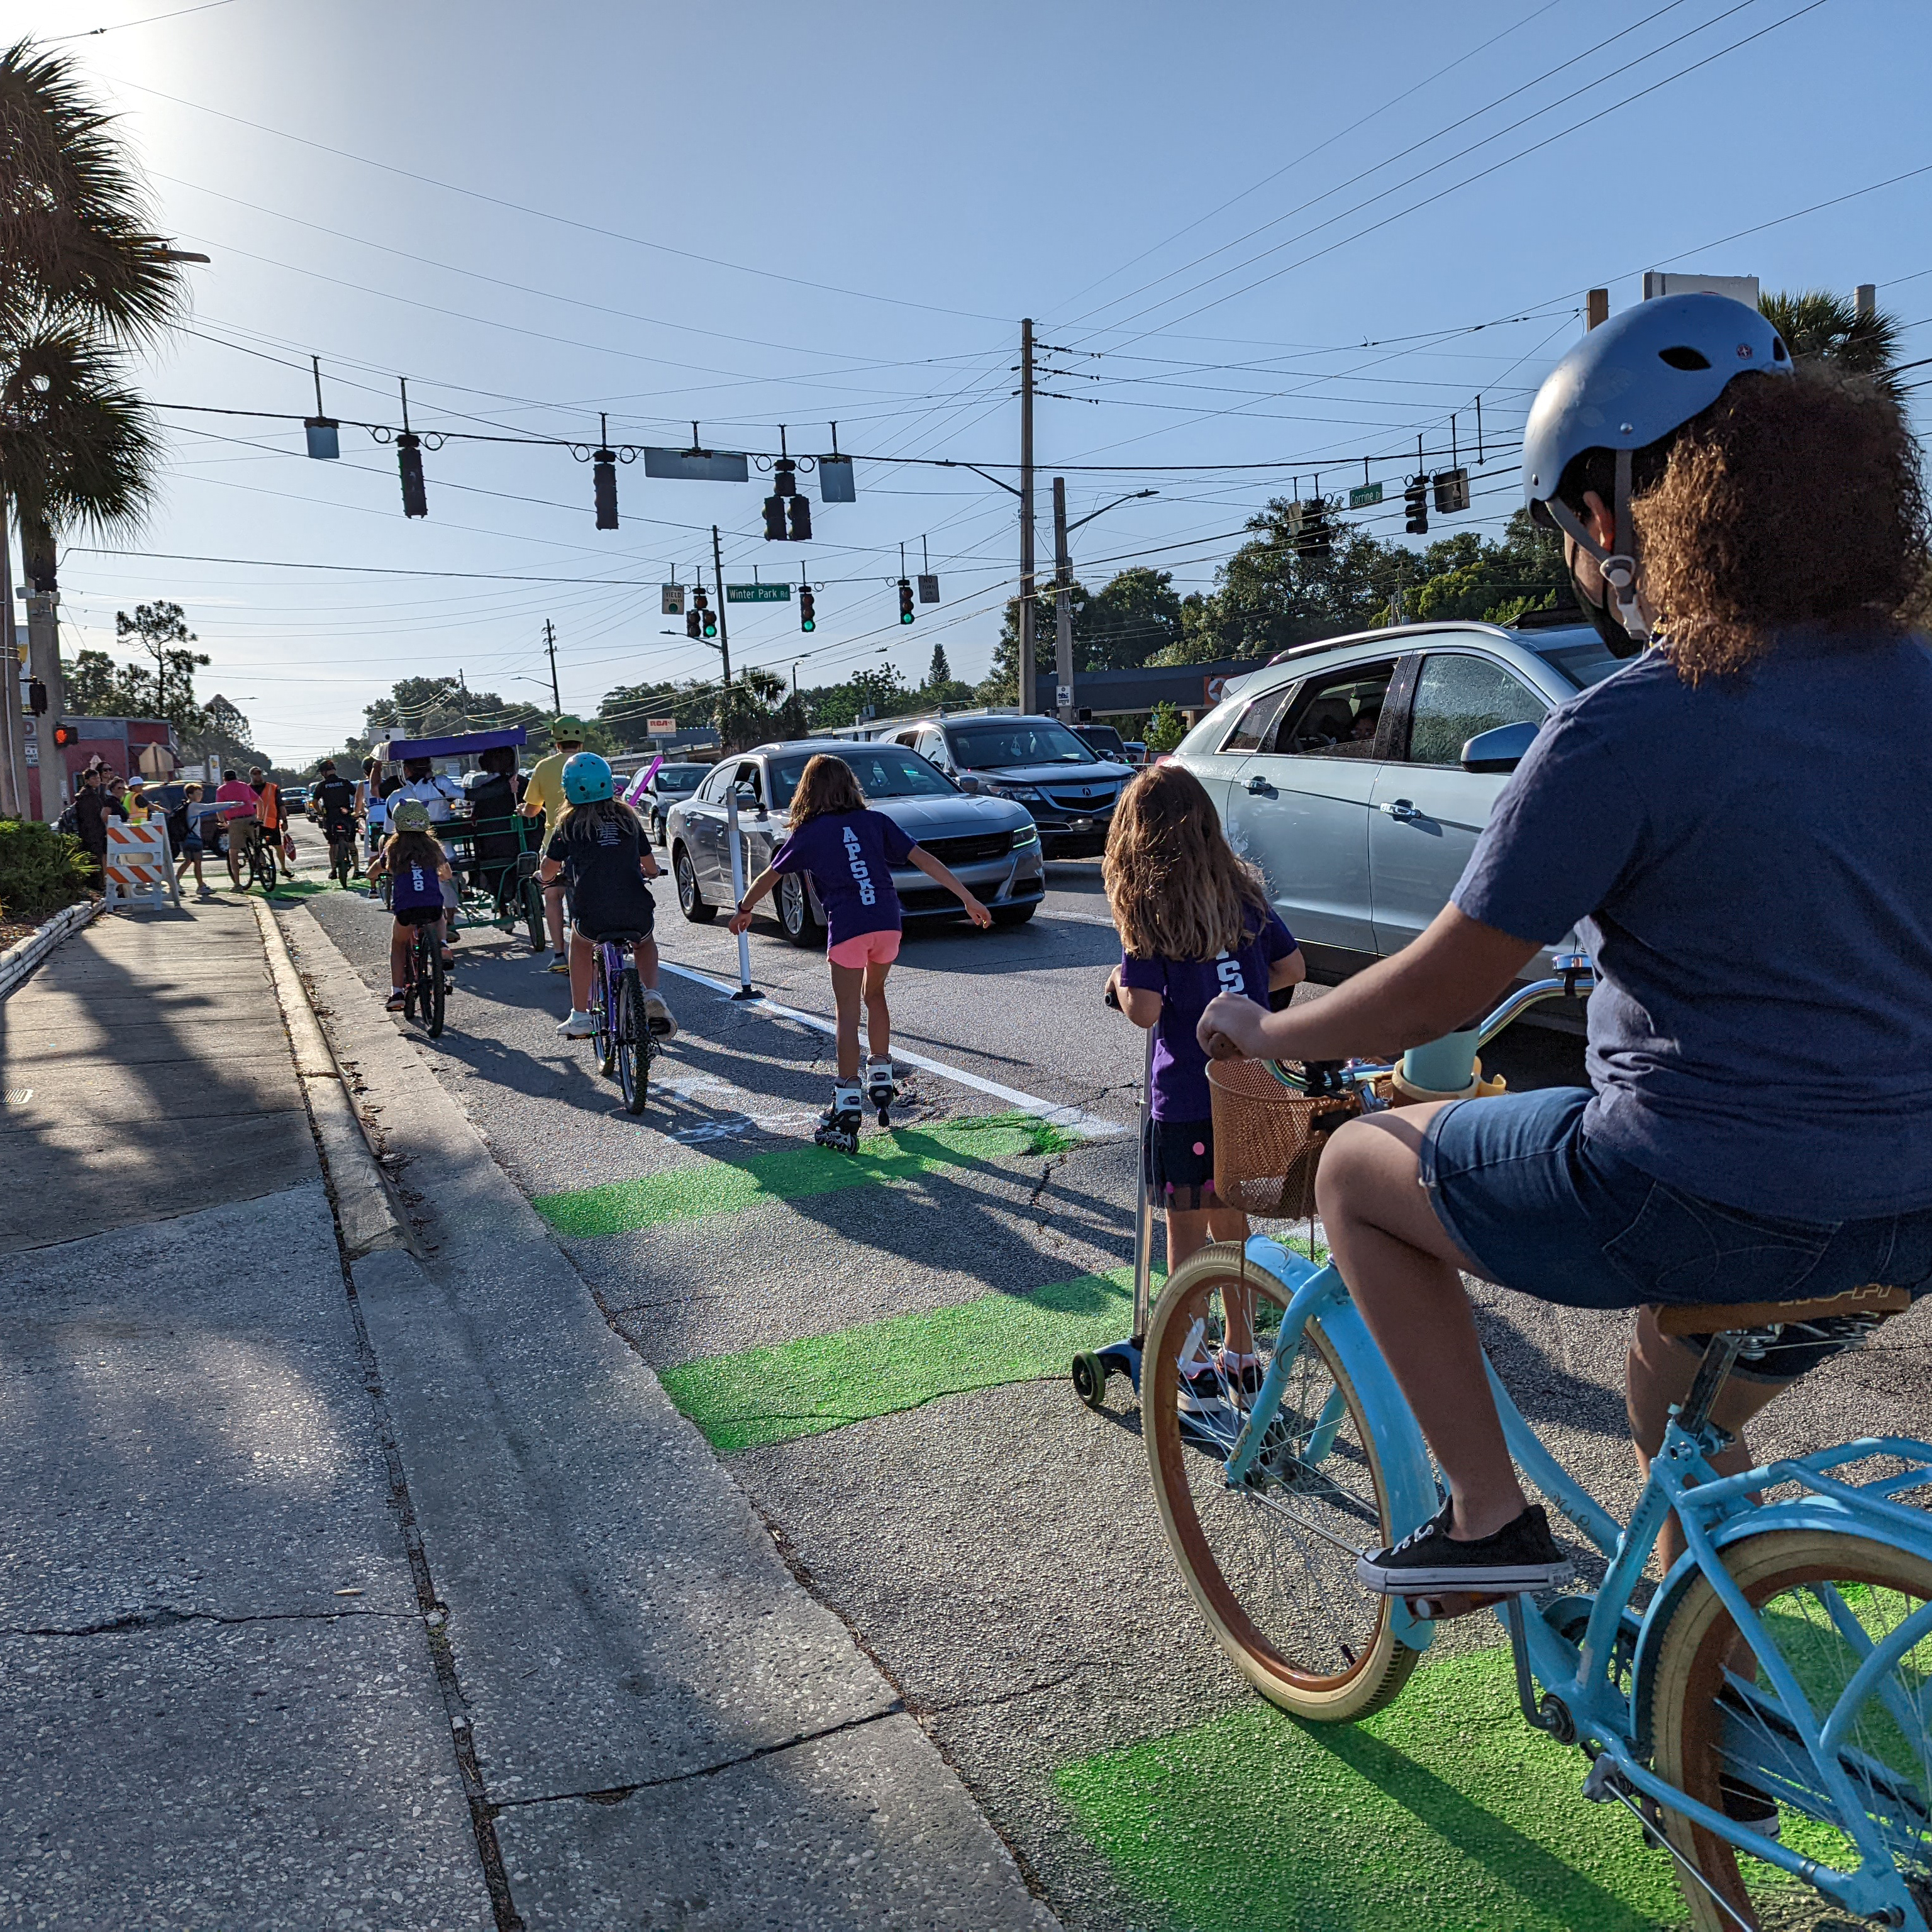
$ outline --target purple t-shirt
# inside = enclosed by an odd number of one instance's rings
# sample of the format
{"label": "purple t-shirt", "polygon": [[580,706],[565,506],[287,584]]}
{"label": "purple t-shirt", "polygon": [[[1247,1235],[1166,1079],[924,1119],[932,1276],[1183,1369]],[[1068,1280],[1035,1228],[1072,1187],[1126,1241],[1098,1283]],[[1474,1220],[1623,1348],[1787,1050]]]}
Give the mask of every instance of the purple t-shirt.
{"label": "purple t-shirt", "polygon": [[890,816],[870,809],[854,814],[825,814],[814,818],[792,832],[772,858],[773,870],[810,873],[826,915],[828,950],[855,937],[879,931],[898,931],[902,923],[902,908],[890,877],[892,866],[904,864],[916,842]]}
{"label": "purple t-shirt", "polygon": [[1296,950],[1297,943],[1278,915],[1270,910],[1263,924],[1234,952],[1223,951],[1209,961],[1176,961],[1123,956],[1120,980],[1126,987],[1158,992],[1164,1001],[1154,1034],[1151,1112],[1156,1120],[1192,1121],[1208,1119],[1212,1112],[1205,1054],[1196,1036],[1198,1023],[1208,1004],[1222,992],[1244,995],[1267,1006],[1270,968]]}
{"label": "purple t-shirt", "polygon": [[439,872],[434,867],[417,861],[400,863],[395,867],[392,887],[392,908],[397,912],[442,907],[445,902]]}

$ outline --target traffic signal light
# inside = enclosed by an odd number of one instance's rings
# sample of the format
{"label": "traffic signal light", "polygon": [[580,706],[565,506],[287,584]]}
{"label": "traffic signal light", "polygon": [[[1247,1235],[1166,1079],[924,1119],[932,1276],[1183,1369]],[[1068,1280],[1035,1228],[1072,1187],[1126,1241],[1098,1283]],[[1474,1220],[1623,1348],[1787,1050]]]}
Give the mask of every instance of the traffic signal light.
{"label": "traffic signal light", "polygon": [[402,496],[406,518],[427,518],[427,507],[420,436],[406,430],[398,435],[396,440]]}
{"label": "traffic signal light", "polygon": [[1318,497],[1308,500],[1304,506],[1299,543],[1300,553],[1304,557],[1326,560],[1332,554],[1332,533],[1328,520],[1326,502]]}
{"label": "traffic signal light", "polygon": [[78,733],[76,727],[68,724],[60,724],[55,727],[52,734],[52,742],[57,748],[65,748],[77,742]]}
{"label": "traffic signal light", "polygon": [[44,681],[34,676],[28,681],[28,707],[32,714],[37,716],[45,715],[49,707],[48,689]]}
{"label": "traffic signal light", "polygon": [[812,536],[808,496],[802,493],[794,494],[789,500],[790,522],[790,541],[809,541]]}
{"label": "traffic signal light", "polygon": [[774,490],[776,495],[789,500],[796,494],[795,460],[781,457],[774,464]]}
{"label": "traffic signal light", "polygon": [[1428,485],[1426,478],[1418,474],[1405,488],[1406,532],[1410,534],[1426,534],[1429,526],[1427,506]]}
{"label": "traffic signal light", "polygon": [[1448,514],[1469,509],[1471,500],[1468,474],[1466,467],[1457,467],[1436,473],[1433,481],[1435,507],[1438,514]]}
{"label": "traffic signal light", "polygon": [[899,620],[902,625],[908,626],[915,622],[915,610],[913,588],[908,578],[902,578],[897,580],[899,608]]}
{"label": "traffic signal light", "polygon": [[614,452],[608,447],[597,448],[593,455],[593,490],[596,529],[614,530],[619,528]]}
{"label": "traffic signal light", "polygon": [[766,541],[784,541],[787,539],[786,501],[783,496],[775,494],[764,500],[764,536]]}
{"label": "traffic signal light", "polygon": [[699,622],[700,636],[705,640],[714,639],[717,634],[717,617],[710,606],[707,592],[700,587],[695,590],[694,594],[694,613]]}
{"label": "traffic signal light", "polygon": [[686,616],[687,637],[693,640],[700,639],[702,634],[702,621],[698,606],[694,603],[687,610]]}
{"label": "traffic signal light", "polygon": [[801,585],[799,598],[800,626],[802,632],[809,634],[815,630],[815,606],[814,593],[810,586]]}

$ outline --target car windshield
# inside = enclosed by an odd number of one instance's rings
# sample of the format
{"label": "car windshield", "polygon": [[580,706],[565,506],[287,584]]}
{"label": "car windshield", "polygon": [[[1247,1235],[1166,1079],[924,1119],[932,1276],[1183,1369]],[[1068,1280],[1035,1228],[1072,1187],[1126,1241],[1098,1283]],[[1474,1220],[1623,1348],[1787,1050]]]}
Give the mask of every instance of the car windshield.
{"label": "car windshield", "polygon": [[1094,725],[1084,725],[1078,728],[1078,734],[1098,755],[1117,760],[1123,757],[1125,749],[1124,741],[1112,728]]}
{"label": "car windshield", "polygon": [[[957,788],[927,760],[903,748],[887,743],[865,743],[842,746],[837,754],[850,766],[868,801],[897,797],[955,795]],[[768,768],[772,791],[771,806],[781,811],[788,808],[811,754],[800,754],[772,759]]]}
{"label": "car windshield", "polygon": [[1580,628],[1554,634],[1546,638],[1525,638],[1530,647],[1579,689],[1586,688],[1608,676],[1624,662],[1612,655],[1594,630]]}
{"label": "car windshield", "polygon": [[1082,764],[1098,763],[1094,752],[1069,728],[1053,720],[1027,718],[952,727],[950,735],[955,757],[961,768],[994,770],[1052,764]]}
{"label": "car windshield", "polygon": [[682,795],[694,790],[711,768],[707,766],[692,764],[677,764],[661,766],[654,779],[658,789]]}

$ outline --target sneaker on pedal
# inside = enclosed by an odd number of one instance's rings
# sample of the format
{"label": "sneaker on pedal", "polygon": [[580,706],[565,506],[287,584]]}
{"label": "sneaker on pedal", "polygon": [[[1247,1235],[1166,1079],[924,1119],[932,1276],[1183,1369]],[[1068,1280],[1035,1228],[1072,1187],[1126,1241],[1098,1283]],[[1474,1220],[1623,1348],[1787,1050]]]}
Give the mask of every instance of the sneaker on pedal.
{"label": "sneaker on pedal", "polygon": [[567,974],[569,970],[568,956],[564,952],[555,952],[551,955],[547,964],[543,970],[553,974]]}
{"label": "sneaker on pedal", "polygon": [[646,1024],[652,1034],[661,1040],[675,1036],[678,1030],[677,1023],[661,992],[654,987],[644,989],[643,1002]]}
{"label": "sneaker on pedal", "polygon": [[1464,1540],[1450,1536],[1454,1504],[1445,1502],[1438,1514],[1391,1547],[1364,1552],[1357,1558],[1357,1579],[1372,1594],[1402,1596],[1444,1591],[1478,1594],[1515,1595],[1548,1587],[1567,1572],[1569,1562],[1550,1532],[1543,1507],[1532,1505],[1489,1537]]}
{"label": "sneaker on pedal", "polygon": [[596,1029],[594,1017],[588,1013],[574,1010],[556,1029],[557,1034],[566,1039],[580,1039],[592,1037]]}
{"label": "sneaker on pedal", "polygon": [[1220,1370],[1228,1396],[1244,1408],[1250,1407],[1260,1390],[1267,1366],[1259,1355],[1238,1355],[1224,1349],[1220,1358]]}
{"label": "sneaker on pedal", "polygon": [[1718,1786],[1721,1809],[1729,1819],[1760,1835],[1775,1840],[1780,1836],[1781,1824],[1777,1801],[1760,1788],[1730,1773],[1720,1772]]}

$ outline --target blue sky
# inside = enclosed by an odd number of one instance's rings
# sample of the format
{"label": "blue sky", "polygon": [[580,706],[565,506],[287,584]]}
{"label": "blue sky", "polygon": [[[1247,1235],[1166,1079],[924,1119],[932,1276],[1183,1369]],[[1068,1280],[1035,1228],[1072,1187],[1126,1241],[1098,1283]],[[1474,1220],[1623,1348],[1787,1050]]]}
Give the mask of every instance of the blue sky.
{"label": "blue sky", "polygon": [[[656,584],[690,572],[721,525],[728,580],[812,574],[819,628],[802,638],[790,608],[734,608],[734,658],[822,682],[890,658],[916,681],[940,642],[960,676],[983,673],[1018,568],[1013,499],[972,472],[878,458],[1016,461],[1018,319],[1056,346],[1039,412],[1042,558],[1052,553],[1046,478],[1064,466],[1072,516],[1153,486],[1075,537],[1076,568],[1090,585],[1142,556],[1202,589],[1268,496],[1381,479],[1400,525],[1403,452],[1473,449],[1478,393],[1486,441],[1473,514],[1434,528],[1498,525],[1514,502],[1514,436],[1539,376],[1580,331],[1582,291],[1606,283],[1621,308],[1652,267],[1759,274],[1769,288],[1876,283],[1916,354],[1932,354],[1932,171],[1924,125],[1932,10],[1904,0],[1471,0],[1460,6],[1016,4],[680,7],[233,0],[168,20],[166,0],[49,0],[32,28],[76,50],[151,172],[164,229],[214,258],[194,275],[195,318],[142,376],[158,400],[213,409],[308,413],[316,353],[332,414],[393,425],[404,375],[416,428],[594,441],[602,410],[614,440],[742,448],[843,448],[858,455],[858,502],[814,508],[814,543],[764,542],[759,487],[658,482],[622,469],[619,531],[592,528],[589,469],[566,450],[452,440],[427,454],[430,518],[403,519],[392,448],[345,427],[340,463],[308,461],[298,423],[171,409],[161,502],[128,556],[71,551],[63,568],[64,646],[113,649],[113,612],[152,596],[181,602],[214,663],[201,688],[235,697],[276,756],[302,762],[338,744],[395,677],[425,674],[543,701],[542,622],[554,620],[565,704],[587,712],[611,686],[704,673],[712,654],[664,632]],[[945,600],[902,632],[891,583],[925,541]]]}

